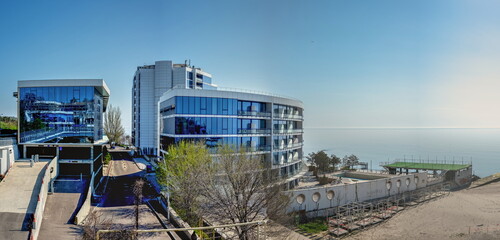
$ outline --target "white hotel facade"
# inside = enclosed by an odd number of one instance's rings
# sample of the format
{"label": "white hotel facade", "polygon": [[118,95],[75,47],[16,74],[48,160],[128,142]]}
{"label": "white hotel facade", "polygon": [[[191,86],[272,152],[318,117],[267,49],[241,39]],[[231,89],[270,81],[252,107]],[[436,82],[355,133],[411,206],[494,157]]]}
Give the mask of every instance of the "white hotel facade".
{"label": "white hotel facade", "polygon": [[140,147],[145,154],[163,155],[169,146],[183,140],[204,141],[208,148],[215,150],[218,146],[227,145],[235,146],[251,154],[261,155],[263,160],[270,166],[277,175],[287,180],[289,189],[295,187],[298,183],[298,178],[303,166],[303,103],[299,100],[267,93],[254,92],[243,90],[231,90],[219,88],[212,84],[212,76],[198,68],[191,67],[187,64],[174,64],[170,61],[159,61],[154,65],[138,67],[134,78],[133,97],[133,140],[136,147]]}

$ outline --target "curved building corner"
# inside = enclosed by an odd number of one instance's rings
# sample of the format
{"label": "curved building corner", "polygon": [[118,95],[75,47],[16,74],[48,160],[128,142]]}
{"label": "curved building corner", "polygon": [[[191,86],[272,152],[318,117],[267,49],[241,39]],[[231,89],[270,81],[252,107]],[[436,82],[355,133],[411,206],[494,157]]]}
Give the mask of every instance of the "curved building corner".
{"label": "curved building corner", "polygon": [[213,149],[225,144],[238,146],[249,153],[263,155],[264,160],[270,165],[275,173],[286,180],[289,188],[294,188],[298,183],[299,174],[303,168],[303,103],[299,100],[286,97],[240,90],[218,90],[175,88],[163,93],[158,103],[158,140],[157,144],[159,151],[164,153],[168,146],[183,140],[204,140],[208,148]]}

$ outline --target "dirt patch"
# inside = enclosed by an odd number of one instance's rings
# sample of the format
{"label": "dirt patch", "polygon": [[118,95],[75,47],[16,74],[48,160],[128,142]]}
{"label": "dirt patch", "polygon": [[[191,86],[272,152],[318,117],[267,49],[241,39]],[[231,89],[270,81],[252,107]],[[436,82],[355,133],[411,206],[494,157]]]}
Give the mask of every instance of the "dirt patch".
{"label": "dirt patch", "polygon": [[475,188],[453,192],[448,196],[431,201],[413,208],[408,209],[401,212],[387,221],[377,226],[348,237],[347,239],[436,239],[500,239],[500,182],[497,182]]}

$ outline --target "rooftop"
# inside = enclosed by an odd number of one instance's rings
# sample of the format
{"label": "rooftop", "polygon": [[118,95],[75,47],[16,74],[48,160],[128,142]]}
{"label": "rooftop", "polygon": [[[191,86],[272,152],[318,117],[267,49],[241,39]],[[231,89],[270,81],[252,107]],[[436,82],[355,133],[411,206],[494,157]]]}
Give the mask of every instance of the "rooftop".
{"label": "rooftop", "polygon": [[471,164],[466,164],[444,163],[435,163],[413,162],[394,162],[394,163],[383,165],[383,167],[388,168],[397,168],[414,169],[435,170],[451,170],[456,171],[458,170],[467,168],[471,166]]}

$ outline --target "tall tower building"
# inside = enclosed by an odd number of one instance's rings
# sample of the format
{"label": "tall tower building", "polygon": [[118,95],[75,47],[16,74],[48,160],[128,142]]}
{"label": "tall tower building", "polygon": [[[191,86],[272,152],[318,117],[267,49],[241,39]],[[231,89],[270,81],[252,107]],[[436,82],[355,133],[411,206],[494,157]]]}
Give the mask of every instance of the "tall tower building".
{"label": "tall tower building", "polygon": [[172,61],[156,61],[154,65],[146,65],[137,67],[133,80],[132,97],[132,141],[135,146],[138,147],[143,154],[154,155],[158,154],[157,146],[158,138],[158,102],[161,96],[167,91],[171,89],[216,89],[216,87],[212,82],[212,78],[211,74],[205,72],[200,68],[188,65],[187,61],[183,64],[173,64]]}

